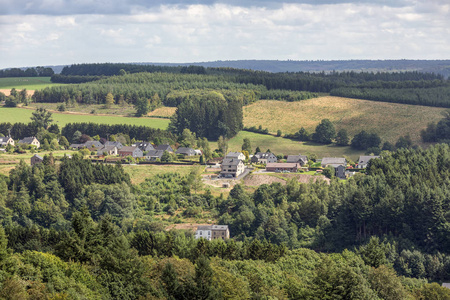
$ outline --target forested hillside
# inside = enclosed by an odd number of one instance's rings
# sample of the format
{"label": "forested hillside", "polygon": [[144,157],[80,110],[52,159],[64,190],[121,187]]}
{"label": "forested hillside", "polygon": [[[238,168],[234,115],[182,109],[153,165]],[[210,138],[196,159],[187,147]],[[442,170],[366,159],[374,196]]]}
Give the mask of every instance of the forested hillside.
{"label": "forested hillside", "polygon": [[[133,299],[140,295],[158,299],[169,296],[181,300],[186,295],[193,299],[201,292],[217,299],[226,298],[230,295],[248,295],[242,298],[269,296],[286,299],[335,297],[355,293],[365,299],[396,295],[396,299],[422,299],[426,293],[446,295],[450,292],[435,285],[426,284],[427,280],[440,282],[450,280],[450,201],[450,146],[442,144],[423,150],[401,150],[391,153],[385,152],[382,159],[371,160],[366,173],[349,179],[345,184],[336,180],[304,184],[291,180],[284,186],[279,184],[263,185],[250,193],[240,185],[235,186],[228,197],[216,197],[207,192],[197,193],[194,172],[184,177],[174,173],[152,177],[139,185],[133,186],[121,166],[94,165],[75,154],[72,159],[64,158],[58,166],[52,156],[46,156],[43,163],[31,167],[23,162],[10,172],[8,177],[0,176],[0,211],[4,232],[0,227],[2,277],[0,295],[7,293],[36,293],[94,298]],[[154,217],[156,213],[181,211],[185,217],[194,216],[202,211],[210,211],[219,224],[229,224],[233,239],[225,242],[197,240],[188,232],[165,232],[163,224]],[[389,287],[376,283],[382,278],[396,284]],[[301,248],[341,254],[319,254]],[[241,282],[237,288],[229,282]],[[209,282],[205,287],[199,277]]]}

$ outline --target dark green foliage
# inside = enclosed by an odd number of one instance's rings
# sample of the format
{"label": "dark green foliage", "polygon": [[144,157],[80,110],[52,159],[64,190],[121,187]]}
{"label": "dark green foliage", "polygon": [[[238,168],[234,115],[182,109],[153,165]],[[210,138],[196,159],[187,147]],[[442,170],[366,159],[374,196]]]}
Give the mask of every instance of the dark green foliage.
{"label": "dark green foliage", "polygon": [[325,144],[330,144],[335,137],[336,135],[335,129],[333,124],[327,119],[323,119],[319,125],[316,128],[312,138],[314,142]]}
{"label": "dark green foliage", "polygon": [[170,127],[172,132],[176,134],[181,134],[186,127],[198,137],[205,137],[209,139],[217,140],[219,136],[232,137],[238,133],[242,128],[243,117],[242,106],[242,100],[237,98],[225,99],[224,95],[216,92],[210,92],[200,97],[194,97],[182,102],[178,107],[175,114],[171,119]]}
{"label": "dark green foliage", "polygon": [[344,129],[340,129],[342,130],[339,130],[336,136],[336,144],[340,146],[347,146],[349,143],[349,138],[346,130]]}
{"label": "dark green foliage", "polygon": [[380,146],[381,140],[379,136],[375,133],[370,134],[363,130],[359,133],[354,136],[351,142],[351,147],[357,149],[361,150],[365,150],[369,148],[378,147]]}
{"label": "dark green foliage", "polygon": [[35,68],[28,68],[25,70],[23,70],[19,68],[14,68],[2,70],[0,70],[0,77],[38,77],[36,76],[43,77],[49,77],[53,75],[54,73],[53,69],[49,67],[43,68],[45,67],[37,67]]}
{"label": "dark green foliage", "polygon": [[395,145],[395,146],[397,149],[404,148],[410,148],[412,146],[412,142],[410,136],[408,135],[399,137]]}
{"label": "dark green foliage", "polygon": [[44,128],[42,129],[47,129],[49,126],[53,121],[52,117],[51,119],[52,113],[43,108],[37,108],[32,114],[31,120],[34,125],[39,129]]}

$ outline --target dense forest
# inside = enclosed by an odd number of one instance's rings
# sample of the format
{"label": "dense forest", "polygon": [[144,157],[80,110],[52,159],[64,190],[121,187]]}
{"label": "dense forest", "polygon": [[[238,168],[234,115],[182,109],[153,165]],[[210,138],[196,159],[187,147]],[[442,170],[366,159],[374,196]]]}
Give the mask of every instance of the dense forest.
{"label": "dense forest", "polygon": [[0,78],[3,77],[49,77],[55,74],[52,68],[48,67],[37,67],[35,68],[29,68],[25,69],[15,68],[0,70]]}
{"label": "dense forest", "polygon": [[[253,192],[248,192],[240,185],[234,186],[228,197],[214,196],[208,191],[197,193],[198,176],[194,171],[186,176],[172,173],[154,176],[137,185],[131,185],[129,178],[120,165],[93,164],[77,155],[56,164],[52,156],[46,156],[43,163],[32,167],[22,162],[6,176],[0,176],[0,211],[2,223],[0,229],[0,295],[14,295],[15,299],[44,295],[54,297],[101,299],[187,299],[349,299],[446,299],[450,291],[430,282],[450,281],[450,201],[450,146],[443,144],[426,149],[402,149],[396,152],[385,152],[382,159],[372,160],[366,173],[349,179],[345,184],[333,178],[329,184],[320,180],[315,183],[302,184],[292,179],[284,186],[280,184],[262,185]],[[195,240],[191,232],[167,231],[155,215],[164,212],[173,216],[178,210],[187,218],[208,210],[222,224],[229,224],[233,239],[226,241]]]}

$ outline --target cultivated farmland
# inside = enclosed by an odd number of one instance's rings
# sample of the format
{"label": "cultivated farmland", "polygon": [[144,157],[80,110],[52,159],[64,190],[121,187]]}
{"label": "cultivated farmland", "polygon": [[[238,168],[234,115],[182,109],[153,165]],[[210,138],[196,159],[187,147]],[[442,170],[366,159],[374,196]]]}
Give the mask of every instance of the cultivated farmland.
{"label": "cultivated farmland", "polygon": [[13,88],[20,90],[24,89],[31,90],[42,89],[46,87],[65,85],[63,84],[56,84],[51,82],[49,77],[15,77],[11,78],[9,77],[7,78],[0,78],[0,90],[6,90],[9,96],[9,90]]}
{"label": "cultivated farmland", "polygon": [[351,137],[362,130],[377,133],[385,141],[395,142],[400,136],[409,134],[414,142],[420,142],[420,131],[426,127],[428,123],[439,121],[442,117],[441,113],[447,109],[412,105],[389,103],[327,96],[296,102],[268,101],[259,101],[251,105],[244,107],[244,126],[248,127],[252,126],[268,128],[270,133],[275,133],[280,129],[283,134],[297,132],[302,126],[312,133],[321,120],[327,118],[334,124],[337,130],[345,128]]}

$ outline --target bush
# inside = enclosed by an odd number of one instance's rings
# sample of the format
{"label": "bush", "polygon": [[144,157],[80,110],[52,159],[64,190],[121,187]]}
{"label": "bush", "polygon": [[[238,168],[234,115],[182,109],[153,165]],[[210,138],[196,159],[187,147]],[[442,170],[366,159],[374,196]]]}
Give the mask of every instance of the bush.
{"label": "bush", "polygon": [[66,110],[65,104],[62,104],[57,106],[58,111],[63,112]]}

